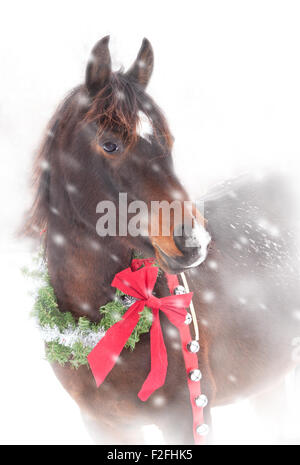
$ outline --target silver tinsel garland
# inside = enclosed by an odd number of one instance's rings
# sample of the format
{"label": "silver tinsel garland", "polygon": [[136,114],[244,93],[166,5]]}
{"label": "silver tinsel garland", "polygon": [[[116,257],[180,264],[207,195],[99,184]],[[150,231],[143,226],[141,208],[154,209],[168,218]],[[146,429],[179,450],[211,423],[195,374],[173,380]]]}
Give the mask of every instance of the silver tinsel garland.
{"label": "silver tinsel garland", "polygon": [[51,328],[49,325],[43,326],[37,323],[39,329],[41,333],[42,339],[46,342],[50,342],[55,341],[62,345],[72,348],[76,342],[80,342],[85,347],[89,347],[94,348],[96,345],[105,334],[105,330],[101,329],[96,332],[90,329],[82,330],[78,327],[75,328],[71,325],[62,331],[55,325]]}

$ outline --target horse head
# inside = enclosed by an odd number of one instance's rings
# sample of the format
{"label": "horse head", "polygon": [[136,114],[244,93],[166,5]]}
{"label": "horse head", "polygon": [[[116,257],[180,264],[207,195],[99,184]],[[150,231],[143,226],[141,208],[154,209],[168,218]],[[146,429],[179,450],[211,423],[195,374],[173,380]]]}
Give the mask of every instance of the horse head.
{"label": "horse head", "polygon": [[[44,184],[50,186],[46,194],[51,200],[49,215],[60,214],[64,201],[69,207],[64,209],[61,221],[79,222],[94,230],[99,216],[99,203],[108,201],[116,206],[118,228],[124,229],[124,221],[128,222],[133,216],[136,202],[143,202],[147,207],[147,213],[139,217],[140,226],[146,234],[112,232],[129,247],[141,250],[146,254],[153,254],[153,248],[160,265],[166,270],[174,273],[199,264],[205,259],[209,238],[204,228],[204,219],[195,207],[183,208],[185,202],[189,201],[188,195],[175,174],[172,159],[173,138],[162,112],[145,90],[153,71],[153,50],[148,40],[144,39],[136,60],[127,72],[113,72],[108,44],[110,37],[103,37],[93,48],[86,70],[85,83],[74,89],[61,106],[50,124],[46,144],[55,146],[56,162],[54,167],[52,160],[43,160]],[[168,232],[163,231],[165,224],[161,207],[153,211],[152,202],[156,204],[175,205],[181,210],[176,216],[173,206],[170,211]],[[118,204],[121,193],[126,193],[129,207],[125,220]],[[53,165],[49,175],[49,164]],[[48,148],[47,153],[54,152]]]}

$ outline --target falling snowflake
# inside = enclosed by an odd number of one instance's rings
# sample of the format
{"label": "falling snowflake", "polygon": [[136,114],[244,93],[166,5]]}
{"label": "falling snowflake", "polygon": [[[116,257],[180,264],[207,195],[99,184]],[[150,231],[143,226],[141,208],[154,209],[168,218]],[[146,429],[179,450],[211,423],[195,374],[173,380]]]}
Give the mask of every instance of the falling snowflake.
{"label": "falling snowflake", "polygon": [[204,301],[208,303],[212,302],[215,298],[215,294],[214,292],[210,290],[207,290],[203,292],[202,296]]}
{"label": "falling snowflake", "polygon": [[66,242],[66,240],[64,236],[60,234],[53,234],[51,238],[54,243],[58,246],[63,246]]}
{"label": "falling snowflake", "polygon": [[53,214],[58,216],[59,214],[59,212],[56,208],[52,207],[51,206],[50,210]]}
{"label": "falling snowflake", "polygon": [[163,396],[155,396],[152,401],[154,406],[156,407],[160,407],[166,404],[166,398]]}
{"label": "falling snowflake", "polygon": [[50,170],[50,164],[45,160],[43,160],[40,164],[40,166],[43,171],[47,171]]}
{"label": "falling snowflake", "polygon": [[218,269],[218,265],[216,261],[214,260],[209,260],[207,263],[208,267],[213,270],[217,270]]}
{"label": "falling snowflake", "polygon": [[66,190],[70,193],[76,193],[77,191],[76,185],[75,187],[73,184],[68,184],[70,183],[66,184]]}
{"label": "falling snowflake", "polygon": [[87,311],[91,309],[91,305],[87,302],[81,302],[80,304],[79,302],[79,306],[83,311]]}

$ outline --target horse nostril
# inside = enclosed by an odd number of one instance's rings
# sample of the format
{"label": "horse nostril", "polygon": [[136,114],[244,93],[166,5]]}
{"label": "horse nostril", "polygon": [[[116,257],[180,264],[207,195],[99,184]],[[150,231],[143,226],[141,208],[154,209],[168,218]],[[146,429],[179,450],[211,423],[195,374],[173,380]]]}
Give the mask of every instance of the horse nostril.
{"label": "horse nostril", "polygon": [[175,226],[173,235],[174,237],[174,241],[177,247],[182,253],[186,254],[197,251],[199,254],[202,246],[203,246],[200,235],[195,227],[193,228],[191,225],[183,224]]}
{"label": "horse nostril", "polygon": [[158,245],[158,250],[159,256],[164,264],[167,265],[169,272],[173,274],[178,273],[187,268],[191,268],[199,265],[206,259],[208,245],[211,239],[209,234],[204,227],[195,222],[194,225],[190,225],[188,224],[179,224],[174,228],[173,237],[174,242],[177,248],[182,254],[181,256],[173,256],[167,255]]}

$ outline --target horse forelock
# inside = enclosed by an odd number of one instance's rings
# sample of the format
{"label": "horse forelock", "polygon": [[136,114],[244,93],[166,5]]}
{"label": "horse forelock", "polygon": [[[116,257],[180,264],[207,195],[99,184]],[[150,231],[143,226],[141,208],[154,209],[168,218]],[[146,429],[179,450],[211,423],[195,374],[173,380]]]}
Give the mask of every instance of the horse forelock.
{"label": "horse forelock", "polygon": [[151,127],[154,138],[162,145],[172,146],[172,137],[165,118],[162,112],[148,94],[135,83],[130,80],[122,73],[113,73],[110,82],[95,96],[84,118],[84,122],[96,122],[99,136],[106,131],[117,132],[129,149],[137,142],[139,134],[138,130],[141,112],[147,118]]}

